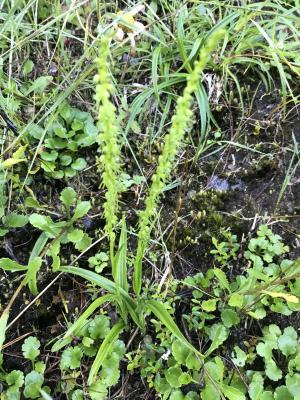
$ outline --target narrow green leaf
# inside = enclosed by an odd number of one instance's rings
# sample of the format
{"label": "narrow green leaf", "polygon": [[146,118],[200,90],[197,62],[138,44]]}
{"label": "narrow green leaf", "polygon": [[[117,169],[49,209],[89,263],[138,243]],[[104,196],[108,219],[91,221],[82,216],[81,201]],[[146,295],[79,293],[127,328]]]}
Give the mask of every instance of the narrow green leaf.
{"label": "narrow green leaf", "polygon": [[1,268],[6,271],[12,271],[10,272],[21,271],[25,271],[29,268],[26,266],[21,265],[18,263],[8,258],[1,258],[0,261],[0,268]]}
{"label": "narrow green leaf", "polygon": [[127,267],[127,231],[125,218],[123,215],[122,223],[122,227],[119,244],[118,251],[115,257],[113,264],[114,267],[112,273],[115,281],[117,285],[123,289],[128,293]]}
{"label": "narrow green leaf", "polygon": [[161,50],[161,44],[154,49],[152,56],[151,71],[152,69],[152,82],[155,96],[156,96],[157,101],[159,101],[159,93],[157,83],[158,85],[158,62],[160,58]]}
{"label": "narrow green leaf", "polygon": [[44,249],[49,237],[48,238],[47,234],[44,232],[43,231],[36,241],[34,246],[31,252],[29,260],[30,261],[39,256],[43,250]]}
{"label": "narrow green leaf", "polygon": [[42,260],[39,256],[34,259],[29,261],[28,266],[28,268],[25,279],[25,283],[28,284],[29,289],[33,295],[37,295],[38,291],[37,286],[37,273],[40,269],[42,264]]}
{"label": "narrow green leaf", "polygon": [[171,316],[166,309],[163,303],[156,300],[146,300],[145,303],[145,307],[152,311],[155,315],[166,328],[179,340],[187,347],[195,353],[202,357],[204,357],[185,337],[181,332],[177,325]]}
{"label": "narrow green leaf", "polygon": [[98,351],[94,361],[91,367],[87,383],[90,385],[94,383],[96,379],[97,374],[104,361],[111,352],[114,345],[120,334],[124,328],[124,324],[123,321],[119,321],[118,323],[113,326],[103,341]]}
{"label": "narrow green leaf", "polygon": [[2,347],[4,343],[5,339],[5,336],[6,328],[9,316],[9,312],[8,310],[4,310],[0,318],[0,352],[1,354]]}

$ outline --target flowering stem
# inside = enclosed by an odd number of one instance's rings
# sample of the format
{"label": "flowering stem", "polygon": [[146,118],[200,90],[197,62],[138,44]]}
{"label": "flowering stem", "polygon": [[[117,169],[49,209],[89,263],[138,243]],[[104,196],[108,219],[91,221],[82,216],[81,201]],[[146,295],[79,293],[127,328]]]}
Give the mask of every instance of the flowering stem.
{"label": "flowering stem", "polygon": [[99,145],[101,155],[97,161],[102,174],[102,185],[106,188],[104,208],[104,216],[106,221],[105,230],[109,238],[110,244],[110,255],[112,266],[112,271],[113,277],[115,276],[114,265],[114,254],[115,234],[114,230],[117,223],[118,199],[120,188],[119,176],[120,172],[120,146],[118,138],[119,130],[116,121],[116,109],[110,98],[113,92],[113,86],[110,79],[108,59],[109,55],[109,38],[106,34],[100,41],[99,57],[96,60],[98,72],[94,79],[96,86],[95,98],[98,111]]}

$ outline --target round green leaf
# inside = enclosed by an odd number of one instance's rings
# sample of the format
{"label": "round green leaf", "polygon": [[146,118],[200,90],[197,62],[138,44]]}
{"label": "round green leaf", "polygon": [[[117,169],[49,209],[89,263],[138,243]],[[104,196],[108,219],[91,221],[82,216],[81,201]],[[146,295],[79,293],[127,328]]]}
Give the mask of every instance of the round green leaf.
{"label": "round green leaf", "polygon": [[181,385],[180,381],[179,383],[179,378],[182,374],[183,373],[181,368],[179,367],[171,367],[166,371],[165,375],[168,383],[174,388],[179,388]]}
{"label": "round green leaf", "polygon": [[240,321],[240,319],[237,313],[233,310],[229,309],[226,309],[221,312],[221,317],[222,321],[226,327],[230,328],[231,327],[238,324]]}
{"label": "round green leaf", "polygon": [[40,346],[40,342],[36,337],[30,336],[27,338],[26,338],[22,346],[22,348],[23,356],[27,359],[34,361],[39,354],[40,354],[40,349],[39,351]]}
{"label": "round green leaf", "polygon": [[77,171],[81,171],[82,170],[86,167],[87,163],[85,159],[81,158],[78,158],[71,164],[71,168]]}
{"label": "round green leaf", "polygon": [[283,334],[279,337],[278,342],[278,346],[281,351],[284,355],[288,357],[288,356],[296,353],[297,352],[298,340],[298,336],[296,331],[292,326],[285,328]]}

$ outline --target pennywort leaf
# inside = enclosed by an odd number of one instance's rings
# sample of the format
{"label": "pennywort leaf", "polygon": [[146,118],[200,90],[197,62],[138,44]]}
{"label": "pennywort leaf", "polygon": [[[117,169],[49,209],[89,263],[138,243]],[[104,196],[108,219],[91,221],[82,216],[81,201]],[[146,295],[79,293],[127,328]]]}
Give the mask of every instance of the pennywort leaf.
{"label": "pennywort leaf", "polygon": [[40,353],[40,342],[37,338],[33,336],[28,336],[30,337],[26,338],[22,346],[22,351],[24,358],[25,358],[33,362],[38,356]]}

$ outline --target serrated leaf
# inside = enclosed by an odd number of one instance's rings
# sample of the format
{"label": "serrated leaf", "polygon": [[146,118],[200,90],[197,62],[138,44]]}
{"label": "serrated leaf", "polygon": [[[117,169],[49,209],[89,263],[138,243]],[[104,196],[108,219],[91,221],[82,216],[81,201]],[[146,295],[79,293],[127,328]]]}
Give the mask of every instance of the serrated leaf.
{"label": "serrated leaf", "polygon": [[207,382],[210,382],[212,378],[213,380],[216,384],[221,382],[223,380],[224,366],[222,362],[221,363],[217,362],[209,361],[205,363],[205,370],[207,374],[207,375],[205,378]]}
{"label": "serrated leaf", "polygon": [[36,362],[34,366],[34,370],[39,373],[44,374],[44,373],[46,369],[46,364],[44,362],[38,361],[40,362]]}
{"label": "serrated leaf", "polygon": [[74,346],[76,347],[70,347],[64,350],[61,356],[60,366],[62,370],[66,370],[70,369],[72,370],[80,367],[81,361],[82,355],[83,357],[82,351],[79,346]]}
{"label": "serrated leaf", "polygon": [[273,349],[277,349],[278,347],[278,339],[281,334],[281,331],[279,327],[275,324],[270,324],[272,325],[266,326],[263,329],[263,340]]}
{"label": "serrated leaf", "polygon": [[273,392],[269,391],[264,391],[261,396],[261,400],[274,400]]}
{"label": "serrated leaf", "polygon": [[278,346],[282,353],[287,357],[290,355],[294,354],[297,352],[298,344],[298,336],[296,331],[292,326],[285,328],[282,335],[278,338]]}
{"label": "serrated leaf", "polygon": [[52,268],[53,272],[57,272],[60,266],[60,255],[59,257],[60,249],[60,240],[55,240],[51,246],[49,250],[49,253],[52,258]]}
{"label": "serrated leaf", "polygon": [[250,311],[246,313],[253,318],[258,320],[261,319],[262,319],[266,317],[266,311],[264,307],[260,307],[255,310],[256,311]]}
{"label": "serrated leaf", "polygon": [[185,397],[181,391],[182,390],[177,390],[172,392],[169,400],[185,400]]}
{"label": "serrated leaf", "polygon": [[54,223],[50,217],[34,213],[30,216],[29,221],[33,226],[45,232],[53,238],[59,235],[62,231],[66,223],[64,222],[60,222]]}
{"label": "serrated leaf", "polygon": [[251,400],[260,400],[260,397],[262,393],[264,390],[264,382],[263,378],[259,373],[255,373],[252,378],[252,380],[249,386],[249,391],[248,389],[249,395]]}
{"label": "serrated leaf", "polygon": [[74,243],[81,241],[84,235],[84,234],[83,230],[79,229],[74,229],[70,232],[69,232],[67,236],[68,240]]}
{"label": "serrated leaf", "polygon": [[179,377],[183,372],[181,368],[179,367],[174,366],[167,369],[166,373],[165,371],[165,376],[167,381],[171,386],[173,388],[178,388],[182,385],[179,381]]}
{"label": "serrated leaf", "polygon": [[20,400],[21,396],[20,389],[13,386],[10,387],[8,387],[4,395],[6,395],[5,398],[5,400],[7,399],[10,400]]}
{"label": "serrated leaf", "polygon": [[279,369],[274,360],[270,359],[268,359],[266,364],[266,368],[265,370],[266,374],[269,378],[270,379],[274,381],[277,381],[282,378],[282,371]]}
{"label": "serrated leaf", "polygon": [[41,154],[41,159],[45,161],[50,162],[50,163],[55,161],[56,160],[58,156],[58,152],[54,150],[53,150],[50,152],[43,151]]}
{"label": "serrated leaf", "polygon": [[121,340],[116,340],[112,348],[112,352],[118,355],[119,359],[121,359],[124,355],[126,352],[126,348],[124,342]]}
{"label": "serrated leaf", "polygon": [[73,218],[72,216],[72,221],[76,221],[77,219],[81,218],[87,214],[91,207],[91,205],[89,201],[80,201],[77,205],[74,211]]}
{"label": "serrated leaf", "polygon": [[238,315],[234,310],[230,309],[226,309],[221,311],[221,318],[223,323],[225,326],[225,327],[229,328],[233,326],[238,324],[240,321],[240,319]]}
{"label": "serrated leaf", "polygon": [[78,251],[83,251],[85,250],[91,245],[92,241],[91,237],[86,233],[84,233],[84,234],[80,241],[76,242],[75,245],[75,249],[80,250]]}
{"label": "serrated leaf", "polygon": [[210,300],[203,301],[201,302],[201,306],[203,310],[208,312],[217,310],[216,309],[216,306],[219,299],[208,299]]}
{"label": "serrated leaf", "polygon": [[61,193],[60,195],[60,199],[61,201],[64,205],[68,213],[70,211],[70,207],[74,204],[76,197],[76,193],[74,189],[70,187],[66,187]]}
{"label": "serrated leaf", "polygon": [[237,345],[236,347],[235,345],[234,350],[236,356],[232,358],[232,359],[234,363],[237,367],[241,367],[245,366],[247,358],[247,354],[241,349]]}
{"label": "serrated leaf", "polygon": [[26,285],[27,283],[29,288],[29,289],[33,295],[37,295],[38,291],[37,286],[37,274],[41,267],[42,263],[42,259],[41,257],[37,257],[33,259],[30,259],[29,261],[26,276],[24,281]]}
{"label": "serrated leaf", "polygon": [[15,212],[11,212],[11,213],[6,215],[3,219],[3,224],[8,227],[13,228],[17,228],[22,227],[28,223],[28,216],[20,214],[18,214]]}
{"label": "serrated leaf", "polygon": [[285,380],[287,388],[288,388],[289,392],[293,395],[295,400],[297,399],[297,400],[299,399],[300,387],[300,374],[297,373],[293,375],[294,376],[288,375],[286,376],[286,380]]}
{"label": "serrated leaf", "polygon": [[184,372],[179,376],[178,381],[180,384],[181,385],[187,385],[192,381],[192,377],[186,372]]}
{"label": "serrated leaf", "polygon": [[35,371],[31,371],[30,373],[26,375],[25,380],[25,387],[23,395],[24,394],[25,398],[35,399],[39,397],[40,395],[40,390],[43,384],[44,380],[44,376]]}
{"label": "serrated leaf", "polygon": [[228,304],[232,307],[242,308],[244,300],[244,296],[238,293],[234,293],[230,296]]}
{"label": "serrated leaf", "polygon": [[100,376],[101,380],[108,386],[112,386],[118,383],[120,376],[119,362],[119,358],[117,354],[113,352],[113,353],[108,356],[103,362],[101,371]]}
{"label": "serrated leaf", "polygon": [[72,394],[71,400],[84,400],[84,394],[83,390],[79,389],[75,390]]}
{"label": "serrated leaf", "polygon": [[25,92],[24,95],[27,96],[33,91],[40,94],[44,92],[47,86],[52,82],[53,78],[52,76],[41,76],[36,79]]}
{"label": "serrated leaf", "polygon": [[213,383],[209,382],[205,385],[205,387],[204,389],[201,393],[201,400],[220,400],[221,398],[221,394],[220,396],[221,390],[221,389],[215,386]]}
{"label": "serrated leaf", "polygon": [[257,354],[267,359],[272,358],[272,348],[269,343],[258,343],[256,347]]}
{"label": "serrated leaf", "polygon": [[88,392],[91,399],[92,400],[103,400],[107,399],[107,397],[108,391],[106,385],[100,380],[98,380],[89,386]]}
{"label": "serrated leaf", "polygon": [[40,342],[37,338],[33,336],[28,336],[30,337],[26,338],[22,346],[22,351],[24,358],[31,360],[33,362],[37,357],[40,353],[40,349],[39,351],[40,346]]}
{"label": "serrated leaf", "polygon": [[6,382],[9,386],[13,386],[17,388],[19,388],[23,386],[24,382],[24,374],[22,371],[18,370],[14,370],[7,374],[5,378]]}
{"label": "serrated leaf", "polygon": [[294,395],[293,397],[289,391],[286,386],[280,386],[276,388],[274,395],[274,399],[277,400],[294,400]]}
{"label": "serrated leaf", "polygon": [[34,64],[32,60],[28,59],[27,59],[23,66],[23,73],[24,75],[28,75],[33,69],[34,68]]}
{"label": "serrated leaf", "polygon": [[91,338],[95,340],[98,339],[103,339],[107,335],[110,330],[110,321],[108,317],[104,315],[98,315],[89,323],[88,328],[89,333]]}
{"label": "serrated leaf", "polygon": [[191,369],[196,371],[200,371],[202,365],[200,361],[195,354],[190,351],[190,353],[186,359],[185,364],[188,369]]}
{"label": "serrated leaf", "polygon": [[172,344],[172,354],[175,359],[178,362],[176,363],[182,364],[184,365],[189,354],[193,354],[189,348],[184,345],[181,341],[177,340],[175,340]]}
{"label": "serrated leaf", "polygon": [[87,164],[86,160],[82,158],[78,158],[71,164],[71,168],[77,171],[80,171],[84,169],[85,167],[86,169]]}

